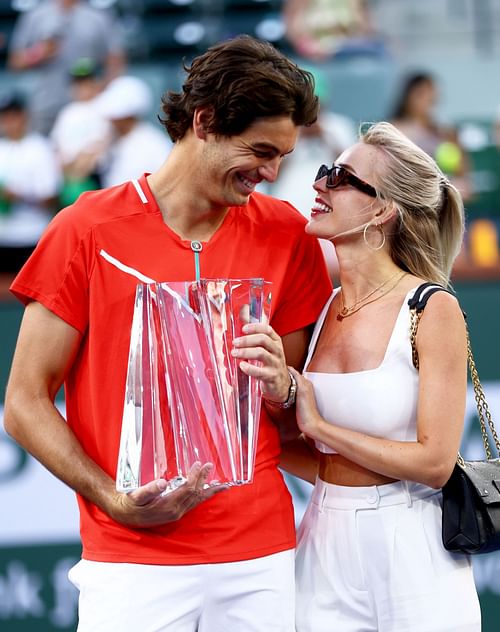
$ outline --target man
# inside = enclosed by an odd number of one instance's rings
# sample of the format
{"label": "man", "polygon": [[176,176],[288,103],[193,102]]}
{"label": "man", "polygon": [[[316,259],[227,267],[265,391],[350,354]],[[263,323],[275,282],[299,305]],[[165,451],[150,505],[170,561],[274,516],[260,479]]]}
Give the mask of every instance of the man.
{"label": "man", "polygon": [[97,99],[97,107],[102,116],[111,123],[112,131],[112,140],[107,153],[102,162],[102,178],[103,186],[108,187],[121,183],[143,173],[156,170],[164,161],[172,146],[164,131],[146,120],[152,110],[152,93],[147,83],[138,77],[130,75],[114,78]]}
{"label": "man", "polygon": [[[294,629],[293,554],[295,539],[292,502],[277,466],[280,451],[277,427],[270,415],[279,418],[293,399],[293,390],[286,364],[301,366],[309,337],[308,326],[314,322],[331,289],[322,253],[317,242],[304,234],[305,219],[291,205],[254,192],[258,182],[275,180],[282,157],[293,150],[299,126],[313,123],[318,113],[312,78],[268,44],[244,35],[213,47],[193,61],[181,92],[169,92],[163,99],[164,124],[175,145],[164,163],[155,173],[113,188],[84,194],[76,204],[62,211],[49,228],[32,257],[12,285],[13,292],[27,304],[6,396],[5,430],[57,476],[78,492],[84,557],[71,572],[71,579],[80,589],[80,631],[193,631],[290,632]],[[271,325],[251,325],[235,353],[241,360],[241,368],[259,378],[264,398],[253,483],[218,493],[204,487],[210,465],[194,464],[186,484],[164,496],[165,480],[156,480],[128,494],[117,493],[115,483],[133,306],[138,274],[162,281],[192,280],[199,265],[202,278],[264,278],[273,282]],[[63,380],[66,388],[67,425],[54,407],[53,400]]]}
{"label": "man", "polygon": [[27,103],[23,94],[17,91],[9,91],[0,95],[0,272],[17,273],[33,250],[38,240],[56,211],[56,202],[62,180],[61,173],[52,147],[48,140],[39,134],[31,131]]}
{"label": "man", "polygon": [[70,99],[70,71],[77,60],[83,57],[91,58],[103,66],[106,81],[121,74],[125,65],[125,56],[120,25],[109,11],[96,8],[81,0],[45,0],[32,9],[21,14],[16,24],[9,44],[8,67],[15,71],[33,71],[36,77],[31,106],[32,123],[35,129],[45,135],[49,133],[59,111]]}
{"label": "man", "polygon": [[101,161],[111,141],[112,133],[111,124],[101,113],[98,107],[98,99],[104,87],[104,80],[101,67],[91,58],[80,58],[70,70],[71,88],[71,101],[61,109],[56,118],[50,136],[64,175],[64,183],[60,196],[60,206],[67,206],[75,202],[82,192],[102,188]]}

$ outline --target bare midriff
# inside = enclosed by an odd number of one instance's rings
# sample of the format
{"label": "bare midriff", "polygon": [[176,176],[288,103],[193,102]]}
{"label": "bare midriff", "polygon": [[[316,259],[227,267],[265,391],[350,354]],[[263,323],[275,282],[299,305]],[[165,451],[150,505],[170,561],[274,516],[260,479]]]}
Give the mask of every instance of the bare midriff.
{"label": "bare midriff", "polygon": [[319,468],[319,478],[325,482],[333,484],[345,486],[360,487],[392,483],[397,480],[372,471],[361,466],[338,454],[330,454],[320,453]]}

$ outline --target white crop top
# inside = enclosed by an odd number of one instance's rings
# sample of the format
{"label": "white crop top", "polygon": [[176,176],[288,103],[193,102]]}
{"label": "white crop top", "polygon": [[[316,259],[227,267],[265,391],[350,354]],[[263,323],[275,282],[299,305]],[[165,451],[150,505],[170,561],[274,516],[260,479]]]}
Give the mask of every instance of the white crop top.
{"label": "white crop top", "polygon": [[[418,390],[418,372],[413,366],[409,333],[410,329],[410,317],[408,301],[415,291],[416,287],[406,295],[396,321],[382,362],[377,368],[363,371],[347,373],[324,373],[306,371],[313,354],[330,304],[339,289],[335,290],[322,311],[316,324],[310,344],[304,374],[313,384],[319,413],[327,422],[373,436],[401,441],[416,441],[416,421]],[[316,447],[320,452],[334,454],[335,450],[316,440]]]}

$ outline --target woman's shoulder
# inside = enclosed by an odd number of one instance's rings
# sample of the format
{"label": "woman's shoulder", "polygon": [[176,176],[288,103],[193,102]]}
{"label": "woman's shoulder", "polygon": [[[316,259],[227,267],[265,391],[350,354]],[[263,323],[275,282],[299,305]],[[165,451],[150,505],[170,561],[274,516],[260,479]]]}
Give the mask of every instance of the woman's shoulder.
{"label": "woman's shoulder", "polygon": [[[428,280],[408,274],[401,285],[400,291],[408,300],[409,308],[412,307],[411,299],[419,297],[419,302],[422,303],[422,297],[428,296],[425,302],[424,313],[429,313],[437,317],[443,318],[462,313],[458,300],[452,289],[441,286],[437,283],[430,286]],[[436,287],[441,287],[442,290],[435,290]]]}
{"label": "woman's shoulder", "polygon": [[[452,290],[443,287],[443,291],[439,291],[429,292],[420,320],[419,329],[436,332],[440,335],[446,335],[456,328],[461,330],[464,325],[464,315],[457,297]],[[420,284],[415,285],[416,292],[420,286],[426,282],[422,279]]]}
{"label": "woman's shoulder", "polygon": [[462,311],[457,297],[451,291],[437,291],[430,296],[427,302],[426,311],[429,313],[445,317],[449,315],[462,314]]}
{"label": "woman's shoulder", "polygon": [[452,288],[450,287],[446,287],[439,283],[435,283],[425,279],[411,275],[408,275],[405,285],[408,289],[408,292],[419,293],[421,297],[428,295],[426,305],[431,303],[435,304],[454,305],[458,305],[458,300]]}

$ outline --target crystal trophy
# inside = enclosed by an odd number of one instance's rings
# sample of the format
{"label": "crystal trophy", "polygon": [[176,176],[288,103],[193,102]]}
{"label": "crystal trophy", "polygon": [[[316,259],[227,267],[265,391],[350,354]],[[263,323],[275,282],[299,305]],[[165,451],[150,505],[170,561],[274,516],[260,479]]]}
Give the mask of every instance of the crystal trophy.
{"label": "crystal trophy", "polygon": [[244,374],[231,354],[233,338],[243,335],[242,326],[250,322],[269,322],[272,283],[259,279],[202,279],[194,282],[143,283],[137,285],[132,325],[116,484],[118,491],[129,491],[158,478],[164,478],[168,483],[166,494],[185,482],[189,470],[195,461],[214,464],[208,485],[239,485],[251,482],[253,475],[260,413],[261,397],[258,380]]}

